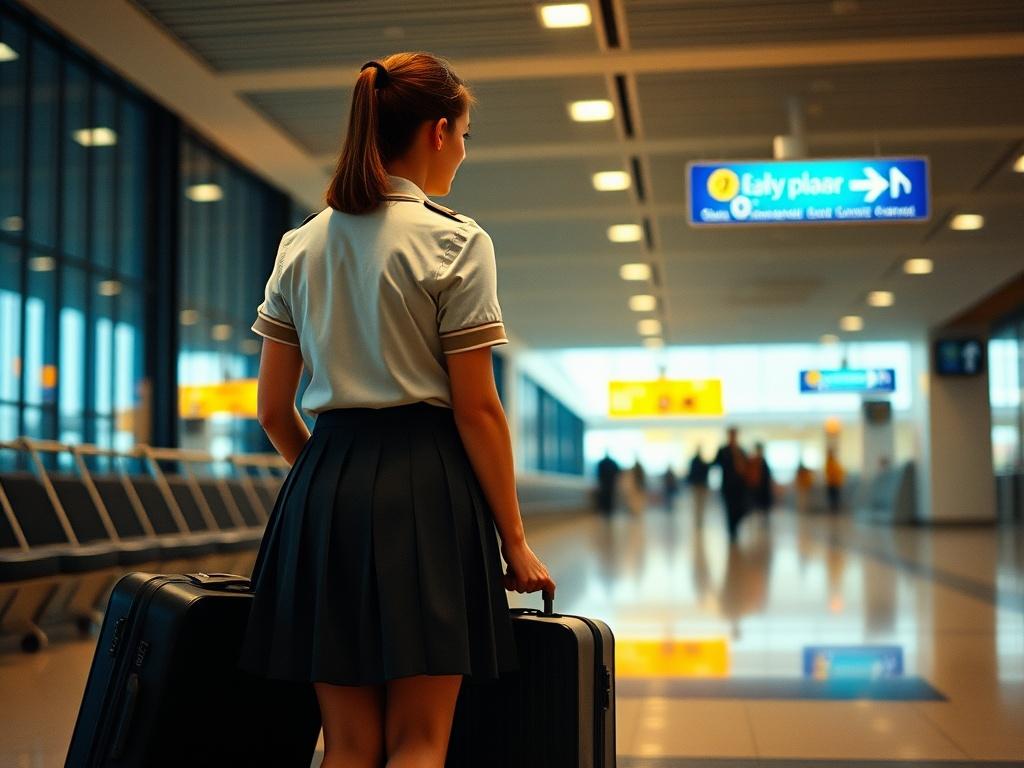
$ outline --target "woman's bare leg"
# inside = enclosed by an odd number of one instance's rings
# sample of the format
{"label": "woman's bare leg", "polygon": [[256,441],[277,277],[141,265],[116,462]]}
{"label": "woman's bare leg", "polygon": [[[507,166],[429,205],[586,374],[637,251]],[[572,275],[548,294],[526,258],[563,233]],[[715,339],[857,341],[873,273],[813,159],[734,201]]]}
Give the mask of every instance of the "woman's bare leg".
{"label": "woman's bare leg", "polygon": [[388,757],[387,768],[443,768],[445,761],[456,701],[463,675],[446,676],[418,676],[395,679],[387,683],[385,726],[385,739]]}
{"label": "woman's bare leg", "polygon": [[340,686],[323,683],[314,683],[323,722],[325,749],[325,756],[320,768],[381,768],[384,761],[384,737],[383,686]]}

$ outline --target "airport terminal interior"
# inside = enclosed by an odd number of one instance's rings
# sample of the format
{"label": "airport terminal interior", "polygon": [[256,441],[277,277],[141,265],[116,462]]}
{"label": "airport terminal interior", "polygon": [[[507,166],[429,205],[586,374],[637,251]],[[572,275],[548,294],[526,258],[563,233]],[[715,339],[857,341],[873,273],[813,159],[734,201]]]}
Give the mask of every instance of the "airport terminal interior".
{"label": "airport terminal interior", "polygon": [[[0,767],[49,768],[64,765],[111,590],[126,572],[249,574],[287,469],[256,419],[261,338],[250,330],[283,234],[325,207],[360,65],[398,50],[445,56],[476,96],[466,158],[443,205],[471,217],[492,236],[507,344],[493,348],[495,383],[511,429],[520,506],[529,543],[557,581],[555,611],[607,621],[615,636],[615,763],[622,768],[1024,766],[1024,10],[1022,0],[444,0],[0,0]],[[510,607],[541,608],[541,594],[507,593]],[[720,492],[727,471],[737,475],[742,499]]]}

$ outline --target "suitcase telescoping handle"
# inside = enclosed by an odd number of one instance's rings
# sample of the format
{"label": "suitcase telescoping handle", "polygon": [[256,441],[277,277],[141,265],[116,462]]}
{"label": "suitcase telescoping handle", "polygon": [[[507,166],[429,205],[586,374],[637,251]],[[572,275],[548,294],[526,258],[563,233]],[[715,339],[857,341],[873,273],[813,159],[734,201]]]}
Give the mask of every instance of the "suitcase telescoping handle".
{"label": "suitcase telescoping handle", "polygon": [[542,592],[543,600],[543,614],[549,616],[553,614],[553,602],[554,596],[552,592],[545,590]]}
{"label": "suitcase telescoping handle", "polygon": [[214,590],[247,592],[251,591],[251,580],[247,577],[233,574],[219,573],[213,573],[209,574],[200,572],[200,573],[185,574],[195,585]]}

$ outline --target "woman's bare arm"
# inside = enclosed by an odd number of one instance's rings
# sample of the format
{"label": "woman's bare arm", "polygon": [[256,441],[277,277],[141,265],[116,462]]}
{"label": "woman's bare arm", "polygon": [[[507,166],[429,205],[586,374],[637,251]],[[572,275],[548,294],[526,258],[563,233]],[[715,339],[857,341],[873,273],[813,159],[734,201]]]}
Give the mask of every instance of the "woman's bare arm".
{"label": "woman's bare arm", "polygon": [[508,424],[495,387],[490,346],[479,349],[456,353],[447,356],[454,414],[456,425],[474,471],[489,504],[501,538],[503,555],[510,568],[505,577],[505,588],[523,592],[546,590],[553,594],[556,586],[545,567],[528,546],[520,512],[516,488],[513,455]]}
{"label": "woman's bare arm", "polygon": [[264,338],[263,342],[258,379],[258,397],[257,410],[258,420],[276,449],[289,464],[293,464],[309,437],[309,432],[295,405],[296,394],[303,367],[303,361],[298,347]]}

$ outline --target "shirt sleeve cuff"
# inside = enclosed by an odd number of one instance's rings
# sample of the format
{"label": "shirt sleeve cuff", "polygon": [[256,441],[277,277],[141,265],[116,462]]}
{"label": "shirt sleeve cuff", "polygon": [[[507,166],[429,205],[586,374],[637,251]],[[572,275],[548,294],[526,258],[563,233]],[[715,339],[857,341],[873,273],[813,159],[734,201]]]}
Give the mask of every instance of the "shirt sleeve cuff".
{"label": "shirt sleeve cuff", "polygon": [[440,335],[442,350],[445,354],[450,354],[472,350],[485,347],[508,343],[503,323],[499,321],[449,332]]}
{"label": "shirt sleeve cuff", "polygon": [[259,335],[277,342],[293,346],[299,346],[299,339],[295,328],[287,324],[269,317],[263,313],[259,313],[255,322],[252,327],[252,330]]}

